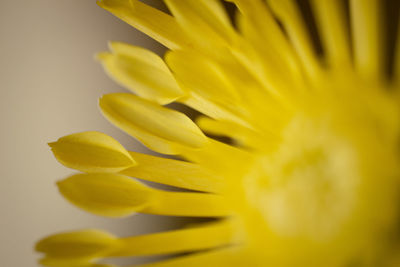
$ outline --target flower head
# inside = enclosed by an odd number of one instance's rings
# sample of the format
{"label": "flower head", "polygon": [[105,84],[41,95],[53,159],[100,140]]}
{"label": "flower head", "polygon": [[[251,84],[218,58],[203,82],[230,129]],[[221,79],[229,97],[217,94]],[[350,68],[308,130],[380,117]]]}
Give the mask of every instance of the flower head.
{"label": "flower head", "polygon": [[[400,201],[400,161],[399,148],[400,126],[400,40],[391,79],[385,73],[385,59],[391,52],[384,48],[382,2],[378,0],[310,0],[324,54],[317,54],[297,2],[293,0],[230,0],[237,9],[233,24],[220,0],[164,0],[172,15],[164,13],[137,0],[101,0],[99,5],[169,48],[164,58],[142,48],[116,42],[110,44],[111,52],[100,53],[98,57],[107,72],[119,83],[134,93],[116,93],[103,96],[100,100],[101,111],[108,120],[158,153],[180,156],[181,160],[164,158],[128,151],[113,138],[98,132],[85,132],[64,137],[50,145],[57,159],[66,166],[82,172],[57,183],[61,194],[76,206],[98,215],[114,217],[128,216],[138,212],[170,216],[212,217],[216,220],[177,230],[130,237],[117,237],[99,230],[85,230],[54,235],[40,241],[35,248],[46,255],[41,261],[45,266],[102,266],[99,260],[112,257],[166,255],[187,252],[195,253],[147,265],[152,267],[187,266],[399,266],[400,262]],[[182,113],[164,106],[179,101],[203,114],[194,122]],[[133,178],[165,184],[189,190],[185,192],[170,192],[150,187]],[[230,137],[231,142],[225,143],[204,134]],[[350,11],[350,21],[346,19],[346,4]]]}

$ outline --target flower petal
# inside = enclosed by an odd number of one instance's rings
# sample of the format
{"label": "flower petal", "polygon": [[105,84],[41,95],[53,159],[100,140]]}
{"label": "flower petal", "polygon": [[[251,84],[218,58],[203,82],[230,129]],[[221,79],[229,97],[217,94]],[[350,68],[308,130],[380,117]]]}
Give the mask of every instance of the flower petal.
{"label": "flower petal", "polygon": [[116,93],[103,96],[100,100],[100,106],[104,115],[108,119],[118,127],[130,134],[138,139],[150,148],[158,152],[168,154],[174,154],[171,144],[175,143],[195,148],[203,146],[207,141],[207,139],[198,127],[187,117],[181,113],[158,105],[149,101],[140,98],[131,94],[123,93]]}
{"label": "flower petal", "polygon": [[[229,190],[229,183],[237,186],[238,181],[237,178],[246,174],[249,170],[250,165],[253,161],[254,154],[243,149],[226,144],[213,139],[211,139],[206,146],[200,149],[195,149],[184,147],[178,147],[177,150],[182,157],[192,162],[194,162],[212,171],[218,175],[230,178],[224,180],[226,184],[223,185],[228,187],[225,189]],[[229,160],[225,157],[220,155],[229,155]],[[231,167],[235,165],[235,169]]]}
{"label": "flower petal", "polygon": [[282,0],[278,1],[272,0],[268,0],[268,2],[275,15],[280,19],[287,31],[293,46],[301,60],[303,64],[304,68],[310,77],[314,78],[315,76],[320,75],[320,65],[316,57],[315,51],[313,49],[309,34],[306,29],[306,26],[301,16],[301,14],[297,6],[295,0]]}
{"label": "flower petal", "polygon": [[236,236],[238,235],[231,220],[223,220],[216,222],[203,224],[190,228],[171,231],[124,238],[120,239],[121,243],[121,249],[112,252],[107,256],[112,257],[139,256],[170,254],[180,253],[207,249],[214,248],[226,245],[231,245],[239,241]]}
{"label": "flower petal", "polygon": [[188,0],[184,1],[178,0],[165,0],[166,3],[176,19],[182,27],[182,28],[186,30],[186,33],[196,40],[196,43],[202,45],[209,45],[209,43],[216,44],[223,42],[229,42],[233,39],[234,33],[233,27],[231,26],[229,18],[220,1],[214,0]]}
{"label": "flower petal", "polygon": [[311,3],[315,13],[318,27],[319,27],[322,41],[327,51],[327,55],[328,59],[332,65],[337,68],[342,68],[351,64],[350,53],[350,44],[348,28],[346,24],[344,1],[326,0],[322,1],[318,0],[312,0]]}
{"label": "flower petal", "polygon": [[200,165],[183,161],[164,158],[134,152],[130,152],[131,156],[134,157],[138,165],[134,167],[123,170],[121,174],[150,181],[193,190],[209,192],[219,192],[222,186],[222,182],[220,178],[200,166]]}
{"label": "flower petal", "polygon": [[71,258],[73,259],[78,258],[92,258],[103,254],[117,244],[118,240],[113,236],[105,232],[97,230],[81,230],[81,231],[61,233],[50,236],[39,241],[35,247],[36,251],[44,253],[46,257],[62,259]]}
{"label": "flower petal", "polygon": [[57,141],[49,144],[55,156],[59,162],[68,167],[85,172],[117,172],[135,165],[136,164],[134,160],[121,144],[111,137],[103,133],[92,131],[73,134],[61,138]]}
{"label": "flower petal", "polygon": [[168,68],[160,57],[154,53],[146,49],[122,43],[114,42],[110,44],[113,53],[102,53],[98,55],[104,67],[115,80],[135,93],[149,100],[152,100],[160,104],[167,104],[184,95],[183,91],[178,85]]}
{"label": "flower petal", "polygon": [[[251,49],[247,47],[242,48],[240,52],[248,57],[250,62],[241,59],[242,63],[248,66],[248,69],[254,72],[255,64],[262,65],[268,80],[275,87],[279,86],[279,81],[281,84],[283,79],[287,84],[291,82],[295,84],[301,83],[303,79],[299,62],[293,48],[265,3],[261,0],[232,0],[238,7],[240,11],[237,15],[237,21],[238,29],[250,47],[254,47],[256,54],[252,56]],[[292,89],[296,86],[291,86]]]}
{"label": "flower petal", "polygon": [[215,135],[225,136],[233,138],[241,144],[245,146],[250,147],[257,150],[263,151],[271,149],[271,143],[275,141],[276,137],[270,134],[270,136],[266,133],[263,135],[253,129],[243,126],[239,124],[227,121],[221,120],[214,120],[204,116],[200,116],[196,121],[200,128],[207,133]]}
{"label": "flower petal", "polygon": [[138,0],[98,0],[99,5],[130,25],[138,29],[167,47],[171,49],[177,49],[183,46],[190,46],[187,41],[187,39],[173,17],[163,12],[143,3]]}
{"label": "flower petal", "polygon": [[219,195],[203,193],[168,192],[151,188],[146,186],[135,180],[122,175],[114,174],[76,174],[58,183],[59,189],[62,195],[75,205],[83,209],[98,215],[113,217],[120,217],[129,215],[136,212],[162,215],[181,216],[218,217],[227,216],[231,214],[231,209],[225,199],[225,198]]}
{"label": "flower petal", "polygon": [[236,122],[240,124],[248,125],[248,122],[242,118],[236,115],[232,110],[232,109],[225,106],[220,105],[216,103],[211,99],[207,99],[204,97],[192,91],[189,96],[179,101],[190,107],[206,115],[216,119],[224,119]]}
{"label": "flower petal", "polygon": [[192,254],[163,261],[159,262],[142,265],[139,266],[144,267],[175,267],[179,266],[190,267],[202,267],[206,266],[210,267],[233,266],[260,266],[258,263],[252,264],[256,262],[250,255],[246,255],[241,248],[231,247],[222,249],[218,249],[204,252]]}
{"label": "flower petal", "polygon": [[151,189],[137,181],[121,175],[111,174],[77,174],[57,183],[60,191],[63,196],[78,207],[98,215],[114,217],[119,217],[126,216],[144,209],[151,201]]}
{"label": "flower petal", "polygon": [[206,193],[202,193],[192,192],[188,193],[184,192],[169,192],[158,190],[155,193],[154,198],[157,200],[142,210],[143,213],[162,215],[175,216],[198,217],[223,217],[232,215],[232,207],[229,203],[226,198],[221,195]]}
{"label": "flower petal", "polygon": [[92,258],[90,261],[87,259],[78,259],[74,258],[68,259],[63,259],[47,257],[39,260],[39,263],[44,266],[55,267],[118,267],[114,265],[104,264],[100,264],[92,263]]}
{"label": "flower petal", "polygon": [[397,29],[397,35],[395,53],[394,72],[394,82],[397,83],[398,88],[400,88],[400,20],[399,18]]}
{"label": "flower petal", "polygon": [[[218,64],[203,56],[197,55],[193,53],[180,50],[167,53],[165,59],[168,65],[174,73],[174,75],[184,86],[184,87],[201,95],[207,98],[215,99],[228,105],[240,103],[241,99],[239,92],[239,88],[236,88],[232,80]],[[236,110],[238,105],[236,105]]]}
{"label": "flower petal", "polygon": [[378,0],[350,0],[351,21],[353,42],[354,60],[356,68],[363,77],[368,79],[372,77],[375,78],[381,74],[384,66],[383,61],[383,37],[381,24],[383,20],[380,14],[383,14],[382,7],[382,1]]}

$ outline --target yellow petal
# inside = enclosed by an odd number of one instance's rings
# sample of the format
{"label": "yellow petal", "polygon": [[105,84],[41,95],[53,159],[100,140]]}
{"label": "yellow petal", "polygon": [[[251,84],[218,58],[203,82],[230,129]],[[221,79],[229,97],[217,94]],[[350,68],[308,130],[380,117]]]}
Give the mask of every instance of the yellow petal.
{"label": "yellow petal", "polygon": [[55,267],[118,267],[114,265],[102,264],[91,263],[92,259],[88,260],[82,259],[64,259],[47,257],[39,260],[39,263],[44,266]]}
{"label": "yellow petal", "polygon": [[47,257],[46,257],[39,260],[39,264],[43,266],[54,267],[87,267],[91,266],[91,262],[89,261],[92,259],[84,259],[78,258],[80,259],[75,258],[67,259]]}
{"label": "yellow petal", "polygon": [[363,77],[368,79],[372,77],[374,78],[382,74],[383,66],[383,44],[383,30],[382,23],[383,19],[381,15],[383,12],[382,8],[383,4],[381,0],[350,0],[351,21],[353,42],[354,59],[356,68]]}
{"label": "yellow petal", "polygon": [[200,166],[200,165],[183,161],[176,160],[152,156],[140,153],[130,152],[131,156],[134,157],[138,165],[120,172],[121,174],[150,181],[193,190],[211,192],[220,192],[222,184],[221,178],[220,178]]}
{"label": "yellow petal", "polygon": [[[218,175],[222,175],[225,177],[230,177],[229,179],[225,180],[228,186],[232,182],[236,187],[238,182],[236,177],[240,177],[240,175],[245,175],[249,168],[248,164],[254,160],[254,154],[248,152],[240,148],[236,147],[211,139],[206,146],[200,149],[193,149],[185,147],[181,147],[177,148],[180,155],[184,158],[192,162],[194,162],[212,171]],[[222,156],[220,155],[229,155],[229,160]],[[235,165],[235,169],[231,167]]]}
{"label": "yellow petal", "polygon": [[111,252],[108,257],[135,256],[159,255],[166,254],[171,254],[187,252],[215,248],[226,245],[231,245],[239,242],[237,231],[230,220],[224,220],[216,222],[204,224],[186,229],[130,237],[120,239],[121,243],[121,249]]}
{"label": "yellow petal", "polygon": [[335,0],[312,0],[311,3],[315,13],[317,22],[316,23],[320,30],[321,39],[326,50],[326,53],[329,61],[335,68],[342,68],[349,65],[351,63],[350,52],[350,44],[348,26],[346,25],[345,10],[344,2]]}
{"label": "yellow petal", "polygon": [[93,258],[102,255],[116,245],[118,241],[115,237],[105,232],[97,230],[81,230],[83,231],[61,233],[50,236],[39,241],[35,246],[36,251],[44,253],[46,257],[57,259],[76,258]]}
{"label": "yellow petal", "polygon": [[72,203],[81,208],[95,214],[104,216],[115,217],[120,217],[129,215],[136,212],[162,215],[181,216],[218,217],[231,215],[231,211],[225,198],[219,195],[203,193],[170,192],[154,189],[146,186],[135,180],[122,175],[114,174],[76,174],[58,183],[59,189],[62,195]]}
{"label": "yellow petal", "polygon": [[100,106],[104,115],[108,119],[118,127],[135,137],[150,148],[160,153],[171,154],[175,153],[171,147],[171,143],[175,143],[191,147],[202,147],[207,141],[207,139],[198,127],[187,117],[182,113],[169,109],[127,93],[116,93],[103,96],[100,100]]}
{"label": "yellow petal", "polygon": [[396,45],[395,52],[394,72],[394,82],[397,83],[397,87],[400,88],[400,18],[398,22]]}
{"label": "yellow petal", "polygon": [[114,42],[110,44],[113,53],[100,53],[98,57],[107,71],[115,80],[135,93],[149,100],[152,100],[160,104],[167,104],[184,95],[184,93],[177,83],[162,59],[154,53],[146,49],[122,43]]}
{"label": "yellow petal", "polygon": [[226,198],[221,195],[208,193],[202,193],[192,192],[188,193],[184,192],[169,192],[158,190],[154,192],[155,201],[143,209],[142,212],[152,214],[174,216],[201,217],[223,217],[232,215],[232,208]]}
{"label": "yellow petal", "polygon": [[61,193],[64,197],[77,206],[83,209],[98,215],[114,217],[119,217],[126,216],[144,209],[151,201],[150,188],[133,179],[121,175],[113,174],[104,174],[80,174],[74,175],[62,181],[58,182],[58,186]]}
{"label": "yellow petal", "polygon": [[148,35],[170,49],[177,49],[183,46],[190,46],[187,41],[187,39],[173,17],[165,13],[147,5],[138,0],[98,0],[98,5],[107,10],[127,23]]}
{"label": "yellow petal", "polygon": [[210,99],[206,99],[205,97],[198,94],[192,91],[189,96],[179,101],[190,107],[197,110],[202,113],[215,119],[224,119],[234,121],[240,124],[248,125],[248,122],[239,116],[230,108],[226,106],[223,106],[214,102]]}
{"label": "yellow petal", "polygon": [[61,138],[57,141],[49,144],[57,160],[65,166],[85,172],[117,172],[135,165],[136,164],[134,160],[121,144],[111,137],[103,133],[92,131],[73,134]]}
{"label": "yellow petal", "polygon": [[208,46],[210,42],[218,46],[218,43],[223,42],[229,42],[232,40],[234,33],[233,28],[231,27],[229,19],[220,1],[214,0],[188,0],[184,1],[178,0],[165,0],[166,3],[176,19],[191,37],[195,39],[197,43],[201,42],[201,45],[206,45]]}
{"label": "yellow petal", "polygon": [[205,97],[205,98],[214,99],[228,105],[232,105],[236,103],[240,103],[241,98],[238,90],[241,90],[235,87],[227,73],[215,62],[214,62],[209,59],[194,53],[186,52],[180,50],[178,51],[172,51],[166,54],[165,59],[168,65],[174,73],[174,75],[184,86],[184,87]]}
{"label": "yellow petal", "polygon": [[[281,82],[300,84],[303,78],[298,58],[295,54],[293,48],[285,37],[276,20],[272,15],[263,1],[257,0],[248,1],[244,0],[234,0],[235,4],[240,8],[241,12],[237,14],[237,20],[238,28],[250,47],[245,46],[239,51],[249,57],[250,62],[242,60],[243,64],[247,65],[249,70],[254,72],[255,62],[263,66],[265,74],[271,86],[278,87]],[[290,88],[290,93],[295,88],[300,87],[292,85]],[[252,46],[255,50],[255,55],[252,55],[251,50]]]}
{"label": "yellow petal", "polygon": [[266,135],[262,135],[254,130],[232,122],[221,120],[214,120],[204,116],[200,116],[196,121],[200,128],[206,132],[211,134],[224,136],[231,137],[236,140],[241,144],[245,146],[251,147],[258,150],[266,150],[271,149],[271,142],[275,141],[274,136],[265,134]]}
{"label": "yellow petal", "polygon": [[312,78],[320,74],[320,65],[317,59],[311,42],[310,37],[306,29],[306,26],[296,5],[296,0],[281,0],[277,1],[273,0],[268,0],[269,5],[275,14],[281,21],[285,28],[288,34],[293,46],[301,60],[305,70]]}
{"label": "yellow petal", "polygon": [[293,59],[293,52],[289,44],[285,35],[280,28],[280,27],[276,20],[263,0],[228,0],[236,4],[240,12],[237,17],[239,30],[252,42],[262,42],[265,47],[269,49],[273,49],[282,59],[292,61]]}
{"label": "yellow petal", "polygon": [[[243,253],[243,249],[234,247],[228,247],[228,248],[213,250],[200,253],[191,254],[159,262],[142,265],[139,267],[175,267],[179,266],[186,267],[213,267],[230,266],[235,267],[256,266],[260,266],[255,260],[251,258],[251,255],[246,255]],[[252,263],[256,262],[256,264]]]}

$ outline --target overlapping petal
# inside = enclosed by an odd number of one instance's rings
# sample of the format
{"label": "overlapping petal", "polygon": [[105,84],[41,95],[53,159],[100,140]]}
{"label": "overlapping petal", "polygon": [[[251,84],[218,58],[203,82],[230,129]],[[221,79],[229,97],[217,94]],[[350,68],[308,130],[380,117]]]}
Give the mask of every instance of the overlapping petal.
{"label": "overlapping petal", "polygon": [[133,95],[124,93],[115,93],[103,96],[100,100],[100,106],[104,115],[108,119],[118,127],[130,134],[138,139],[150,148],[158,152],[168,154],[174,154],[171,144],[177,143],[183,145],[191,147],[202,147],[207,141],[207,139],[198,127],[187,117],[181,113],[161,106]]}
{"label": "overlapping petal", "polygon": [[160,57],[154,53],[143,48],[137,47],[122,43],[113,42],[110,45],[112,53],[105,52],[98,55],[98,57],[109,74],[118,82],[143,98],[154,101],[160,104],[167,104],[174,101],[179,98],[184,96],[184,92],[178,85],[168,68]]}

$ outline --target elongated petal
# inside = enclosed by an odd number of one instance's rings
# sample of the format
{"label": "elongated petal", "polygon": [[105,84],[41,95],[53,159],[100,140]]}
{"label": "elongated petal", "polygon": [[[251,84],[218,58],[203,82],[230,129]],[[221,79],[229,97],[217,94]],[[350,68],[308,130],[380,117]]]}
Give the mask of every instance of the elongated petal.
{"label": "elongated petal", "polygon": [[[211,170],[217,174],[230,178],[224,180],[228,186],[232,182],[236,187],[238,182],[237,177],[245,175],[249,169],[249,165],[253,160],[253,155],[242,149],[217,141],[212,139],[204,148],[198,149],[194,149],[182,147],[178,148],[178,150],[182,156],[189,161],[194,162]],[[222,157],[221,155],[229,155],[229,161],[226,160],[226,157]],[[235,165],[235,169],[231,167]]]}
{"label": "elongated petal", "polygon": [[350,5],[352,28],[354,59],[357,70],[366,78],[374,78],[382,74],[383,66],[382,43],[383,37],[382,33],[383,31],[381,26],[382,20],[381,14],[382,12],[382,1],[378,0],[351,0]]}
{"label": "elongated petal", "polygon": [[398,87],[400,88],[400,19],[399,17],[397,32],[396,46],[395,51],[395,55],[394,70],[395,82],[396,82]]}
{"label": "elongated petal", "polygon": [[319,64],[312,46],[311,41],[304,22],[296,5],[295,0],[282,0],[278,1],[272,0],[268,0],[268,2],[273,11],[280,20],[281,20],[287,31],[290,39],[295,49],[301,60],[305,70],[312,78],[319,74]]}
{"label": "elongated petal", "polygon": [[165,13],[147,5],[138,0],[99,0],[98,3],[101,7],[107,10],[127,23],[148,35],[170,49],[177,49],[183,46],[191,46],[187,43],[187,39],[173,17]]}
{"label": "elongated petal", "polygon": [[41,260],[40,258],[39,263],[44,266],[55,267],[118,267],[114,265],[104,264],[100,264],[92,263],[92,259],[88,260],[89,259],[76,259],[78,258],[64,259],[47,257],[42,259]]}
{"label": "elongated petal", "polygon": [[258,265],[253,265],[253,261],[250,255],[242,255],[244,254],[241,250],[234,248],[228,248],[204,252],[176,258],[160,262],[152,263],[151,264],[139,265],[142,267],[175,267],[179,266],[190,267],[206,267],[237,266],[256,266]]}
{"label": "elongated petal", "polygon": [[[228,0],[236,4],[241,14],[238,18],[238,24],[239,30],[247,37],[249,37],[247,30],[252,27],[253,32],[249,34],[258,34],[258,36],[254,35],[250,38],[250,41],[263,42],[264,46],[272,49],[282,57],[291,61],[293,56],[293,52],[284,34],[272,14],[263,0]],[[246,25],[248,29],[241,28]],[[240,23],[244,22],[244,24]]]}
{"label": "elongated petal", "polygon": [[57,183],[61,193],[64,197],[77,206],[83,209],[98,215],[114,217],[119,217],[126,216],[144,209],[151,201],[151,193],[149,188],[137,181],[121,175],[113,174],[77,174]]}
{"label": "elongated petal", "polygon": [[46,257],[63,259],[70,258],[92,258],[103,254],[117,244],[117,239],[108,233],[97,230],[81,230],[81,231],[56,234],[43,239],[38,242],[35,247],[36,251],[44,253]]}
{"label": "elongated petal", "polygon": [[110,253],[108,257],[133,256],[144,256],[151,255],[172,254],[214,248],[239,242],[236,236],[237,234],[231,221],[229,220],[224,220],[214,223],[210,223],[191,228],[166,232],[157,233],[131,237],[123,238],[121,240],[121,249]]}
{"label": "elongated petal", "polygon": [[138,139],[153,150],[161,153],[170,154],[174,153],[170,146],[170,142],[192,147],[201,147],[206,143],[207,139],[195,124],[187,117],[183,114],[179,112],[162,107],[154,103],[145,100],[131,94],[123,93],[116,93],[103,96],[100,100],[100,106],[104,115],[113,123],[120,128]]}
{"label": "elongated petal", "polygon": [[231,137],[238,141],[240,143],[253,148],[254,149],[260,149],[265,151],[273,140],[271,136],[263,136],[256,132],[252,129],[244,127],[238,124],[227,121],[219,120],[213,120],[207,117],[200,117],[197,121],[197,123],[201,129],[202,129],[206,132],[216,135],[219,135]]}
{"label": "elongated petal", "polygon": [[[297,84],[301,83],[303,78],[301,74],[301,70],[298,58],[295,54],[294,49],[288,41],[280,27],[263,0],[233,0],[240,10],[236,17],[238,28],[241,33],[250,46],[254,47],[257,53],[255,59],[260,60],[265,69],[266,75],[268,75],[270,80],[284,80],[287,82],[293,81]],[[249,49],[242,48],[242,53],[247,53],[249,58]],[[250,61],[247,67],[250,69],[254,68]],[[252,57],[251,61],[255,61]]]}
{"label": "elongated petal", "polygon": [[171,192],[157,191],[157,194],[155,195],[156,201],[141,211],[144,213],[173,216],[202,217],[223,217],[233,215],[232,208],[226,198],[220,195],[208,193],[197,193],[175,192]]}
{"label": "elongated petal", "polygon": [[122,43],[114,42],[110,44],[113,53],[100,53],[98,57],[109,74],[118,82],[140,96],[156,102],[160,104],[167,104],[184,95],[184,93],[179,87],[163,60],[156,54],[146,49]]}
{"label": "elongated petal", "polygon": [[193,44],[191,48],[216,58],[220,58],[222,53],[236,40],[236,36],[235,32],[231,26],[225,11],[222,7],[220,1],[214,0],[189,0],[185,1],[177,0],[166,0],[165,2],[179,24],[192,44]]}
{"label": "elongated petal", "polygon": [[57,141],[49,144],[55,156],[59,162],[68,167],[85,172],[117,172],[135,165],[136,164],[134,160],[121,144],[111,137],[105,134],[98,132],[91,131],[89,132],[83,132],[69,135],[61,138]]}
{"label": "elongated petal", "polygon": [[206,38],[208,42],[216,42],[216,40],[223,41],[228,41],[232,38],[233,32],[233,28],[231,27],[229,19],[219,0],[188,0],[184,1],[176,0],[165,0],[166,3],[176,19],[185,30],[195,38],[198,36],[198,41],[202,38]]}
{"label": "elongated petal", "polygon": [[175,77],[188,89],[193,91],[207,98],[214,99],[225,104],[230,105],[240,102],[240,95],[238,90],[224,71],[223,69],[214,62],[201,56],[191,53],[180,51],[171,51],[166,56],[166,61],[168,65],[174,73]]}
{"label": "elongated petal", "polygon": [[162,215],[181,216],[218,217],[230,215],[232,212],[225,198],[219,195],[203,193],[194,193],[168,192],[151,188],[135,180],[119,174],[106,174],[80,174],[74,175],[58,183],[59,189],[63,196],[77,206],[92,213],[99,215],[113,217],[122,217],[137,212]]}
{"label": "elongated petal", "polygon": [[221,178],[217,177],[209,171],[206,170],[199,165],[187,162],[157,157],[135,152],[130,152],[131,156],[135,158],[138,163],[137,167],[128,168],[120,173],[122,174],[150,181],[193,190],[211,192],[219,192],[222,186]]}
{"label": "elongated petal", "polygon": [[197,110],[202,113],[213,118],[218,119],[224,119],[234,121],[246,125],[249,123],[235,113],[232,109],[225,106],[220,105],[214,102],[210,99],[208,99],[194,92],[192,92],[189,96],[179,101],[190,107]]}
{"label": "elongated petal", "polygon": [[323,44],[327,51],[327,57],[331,64],[337,68],[343,68],[345,64],[348,67],[351,61],[350,56],[350,43],[348,29],[346,22],[344,6],[344,2],[335,0],[313,0],[311,2],[316,15],[317,25],[319,28]]}

